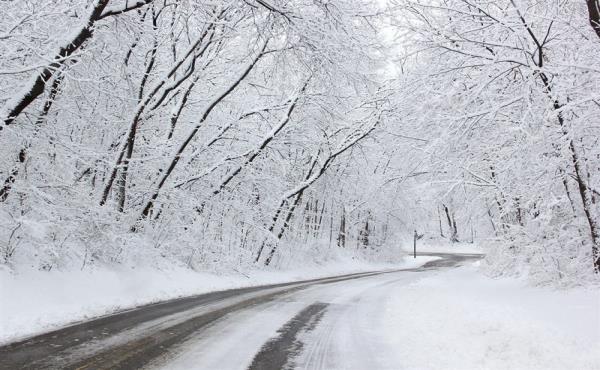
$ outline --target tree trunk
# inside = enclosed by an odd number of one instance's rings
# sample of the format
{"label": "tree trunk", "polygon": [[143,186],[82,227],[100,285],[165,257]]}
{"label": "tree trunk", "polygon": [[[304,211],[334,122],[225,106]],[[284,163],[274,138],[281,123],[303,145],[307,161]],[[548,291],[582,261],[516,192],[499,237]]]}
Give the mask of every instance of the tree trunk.
{"label": "tree trunk", "polygon": [[[272,234],[276,226],[284,208],[289,198],[283,198],[272,219],[271,225],[268,230]],[[307,173],[304,178],[306,179],[310,178],[317,164],[320,152],[320,150],[312,159]],[[264,249],[268,241],[263,241],[255,259],[255,263],[259,262]],[[298,203],[303,192],[299,192],[295,197],[294,204]],[[282,231],[278,232],[278,237],[282,236],[284,229],[288,226],[284,223],[282,227]],[[274,246],[268,256],[272,256],[276,247]],[[287,219],[290,218],[288,213]],[[268,261],[270,262],[270,258]]]}
{"label": "tree trunk", "polygon": [[599,38],[600,36],[600,0],[586,0],[588,9],[589,16],[589,20],[590,24]]}
{"label": "tree trunk", "polygon": [[[134,141],[139,122],[142,118],[142,116],[154,99],[156,100],[153,106],[148,109],[151,111],[156,109],[166,97],[172,88],[163,89],[170,78],[172,78],[189,57],[198,58],[204,53],[210,44],[210,41],[204,45],[198,54],[195,53],[198,47],[201,45],[207,34],[212,32],[215,24],[211,24],[195,41],[178,61],[172,66],[152,89],[140,102],[136,107],[136,111],[125,135],[126,139],[119,149],[118,154],[107,181],[101,196],[100,205],[105,205],[115,180],[117,179],[117,174],[121,167],[123,159],[130,149],[128,145]],[[179,79],[180,84],[191,75],[186,74]],[[156,99],[155,99],[161,91],[163,93]],[[178,86],[176,83],[169,86]],[[214,106],[209,109],[212,110]]]}
{"label": "tree trunk", "polygon": [[445,238],[445,236],[443,232],[442,222],[442,218],[439,207],[438,205],[437,209],[439,225],[440,235],[443,238]]}
{"label": "tree trunk", "polygon": [[[25,163],[27,158],[27,151],[31,144],[25,144],[18,153],[18,161],[8,177],[6,178],[2,187],[0,190],[0,202],[4,202],[7,198],[18,175]],[[64,74],[60,73],[54,80],[48,97],[43,106],[42,111],[36,121],[34,136],[37,135],[39,128],[44,122],[60,90],[61,84],[64,78]]]}
{"label": "tree trunk", "polygon": [[453,242],[459,242],[458,236],[457,225],[456,221],[455,214],[456,213],[452,212],[452,227],[453,225],[452,234]]}
{"label": "tree trunk", "polygon": [[243,163],[240,165],[228,175],[224,181],[222,181],[218,188],[213,191],[213,195],[219,194],[228,184],[231,181],[241,172],[244,167],[252,163],[263,151],[269,144],[283,129],[289,122],[292,114],[300,98],[306,90],[309,80],[307,80],[300,91],[298,93],[295,98],[293,98],[288,108],[286,115],[263,140],[255,150],[250,151]]}
{"label": "tree trunk", "polygon": [[342,209],[340,222],[340,226],[338,234],[337,243],[338,247],[345,248],[346,244],[346,224],[345,209],[342,205]]}
{"label": "tree trunk", "polygon": [[[575,179],[578,185],[579,192],[587,222],[589,227],[592,245],[592,250],[593,268],[596,273],[600,273],[600,227],[592,211],[591,192],[584,180],[584,174],[582,170],[579,155],[575,147],[573,138],[570,136],[569,143],[570,159],[575,171]],[[565,137],[569,137],[569,132],[566,126],[562,111],[563,105],[554,97],[550,79],[543,70],[544,64],[544,44],[539,41],[533,32],[513,0],[511,1],[521,20],[523,25],[537,46],[537,60],[533,62],[543,71],[538,74],[544,86],[546,94],[551,101],[556,112],[559,125]],[[590,11],[590,18],[591,22],[597,22],[598,18],[598,0],[588,0],[588,8]]]}
{"label": "tree trunk", "polygon": [[[89,15],[84,24],[75,35],[60,48],[57,54],[53,57],[53,61],[46,66],[36,75],[29,82],[18,95],[18,99],[10,100],[5,107],[3,113],[5,115],[0,118],[6,126],[12,124],[19,115],[44,92],[47,83],[68,59],[75,52],[93,35],[93,28],[96,21],[100,19],[105,8],[110,0],[99,0],[95,2]],[[0,126],[0,131],[2,130],[2,126]]]}
{"label": "tree trunk", "polygon": [[575,171],[575,178],[577,182],[579,192],[583,205],[584,212],[589,226],[592,245],[592,253],[594,269],[595,273],[600,273],[600,226],[592,213],[592,209],[591,192],[586,183],[584,182],[583,177],[580,160],[576,151],[572,139],[570,142],[570,148]]}
{"label": "tree trunk", "polygon": [[[118,199],[118,203],[117,207],[119,212],[124,212],[126,199],[127,185],[127,181],[130,163],[135,145],[135,141],[137,132],[141,119],[140,115],[136,115],[134,118],[133,127],[127,139],[127,148],[125,156],[121,166],[119,179],[117,185]],[[140,82],[138,93],[138,104],[141,104],[144,97],[144,90],[152,70],[155,64],[156,56],[158,48],[158,38],[156,34],[157,26],[157,16],[154,7],[152,7],[152,22],[154,33],[154,38],[152,48],[150,52],[150,57],[146,65],[144,73]]]}
{"label": "tree trunk", "polygon": [[[162,176],[157,187],[141,213],[140,219],[148,217],[151,210],[163,187],[177,165],[183,153],[212,111],[218,104],[237,88],[238,85],[243,81],[258,62],[261,57],[262,57],[267,45],[266,41],[256,57],[237,79],[223,92],[214,99],[204,112],[201,118],[187,138],[180,146],[167,169]],[[131,229],[136,230],[135,225]]]}
{"label": "tree trunk", "polygon": [[454,223],[453,221],[454,217],[453,213],[452,216],[447,206],[443,204],[442,206],[443,206],[447,219],[447,221],[449,225],[449,229],[451,234],[450,237],[451,242],[454,243],[459,241],[458,238],[457,228],[454,220]]}

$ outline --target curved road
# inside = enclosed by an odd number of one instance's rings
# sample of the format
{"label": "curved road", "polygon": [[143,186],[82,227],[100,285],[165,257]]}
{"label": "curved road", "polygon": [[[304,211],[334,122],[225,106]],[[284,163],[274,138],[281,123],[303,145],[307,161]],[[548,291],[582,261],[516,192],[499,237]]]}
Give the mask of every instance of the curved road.
{"label": "curved road", "polygon": [[364,327],[369,325],[365,318],[379,314],[375,311],[379,301],[387,294],[386,287],[395,284],[408,284],[420,276],[441,268],[450,268],[482,257],[474,254],[452,254],[433,253],[424,255],[438,256],[442,259],[429,262],[421,268],[363,273],[289,283],[216,292],[149,305],[82,323],[0,347],[0,369],[131,369],[144,368],[193,369],[277,369],[290,368],[331,369],[344,359],[344,350],[364,351],[360,361],[353,360],[355,368],[385,368],[385,364],[377,364],[378,359],[371,356],[375,348],[367,349],[370,344],[360,340],[365,334],[365,328],[358,332],[357,325],[363,320]]}

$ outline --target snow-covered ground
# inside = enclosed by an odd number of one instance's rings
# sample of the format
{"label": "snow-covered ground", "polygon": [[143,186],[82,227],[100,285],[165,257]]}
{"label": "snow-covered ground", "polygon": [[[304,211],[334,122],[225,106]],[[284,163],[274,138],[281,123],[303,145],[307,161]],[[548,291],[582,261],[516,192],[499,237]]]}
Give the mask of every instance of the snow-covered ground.
{"label": "snow-covered ground", "polygon": [[492,279],[482,276],[473,266],[448,271],[424,278],[406,286],[396,285],[386,301],[380,329],[384,331],[388,346],[393,349],[389,360],[400,362],[403,368],[420,369],[600,369],[600,289],[576,289],[564,291],[530,287],[523,281],[511,279]]}
{"label": "snow-covered ground", "polygon": [[167,362],[157,362],[154,366],[170,370],[218,368],[223,369],[246,369],[263,344],[282,333],[277,331],[306,306],[316,302],[327,305],[326,313],[317,323],[301,333],[295,346],[301,350],[288,367],[299,369],[539,369],[600,369],[600,291],[581,289],[565,291],[528,287],[523,281],[511,279],[492,279],[484,277],[474,265],[438,271],[395,273],[311,287],[282,299],[245,310],[225,318],[177,349]]}
{"label": "snow-covered ground", "polygon": [[[481,273],[478,264],[469,262],[465,266],[423,271],[396,272],[325,284],[317,284],[229,314],[196,334],[188,341],[174,348],[169,357],[155,360],[152,367],[167,369],[247,369],[266,343],[282,335],[281,329],[307,307],[317,304],[325,307],[322,315],[300,331],[292,344],[299,351],[291,357],[290,368],[305,369],[553,369],[600,369],[600,289],[595,287],[560,290],[529,286],[525,279],[492,279]],[[286,271],[257,271],[232,275],[217,275],[184,270],[104,270],[69,272],[50,272],[0,276],[0,332],[4,342],[84,319],[160,300],[231,288],[297,280],[371,270],[416,267],[437,257],[425,256],[415,259],[405,258],[401,265],[371,264],[350,260],[318,267]],[[193,311],[181,313],[182,318],[193,315]]]}
{"label": "snow-covered ground", "polygon": [[339,260],[320,266],[314,266],[283,271],[259,271],[234,272],[230,274],[214,274],[197,272],[186,268],[150,269],[115,268],[105,269],[42,272],[38,271],[22,271],[16,275],[0,270],[0,343],[4,343],[76,322],[159,301],[220,290],[293,281],[358,272],[417,267],[437,257],[422,256],[415,259],[406,257],[398,263],[381,264],[369,263],[349,258]]}

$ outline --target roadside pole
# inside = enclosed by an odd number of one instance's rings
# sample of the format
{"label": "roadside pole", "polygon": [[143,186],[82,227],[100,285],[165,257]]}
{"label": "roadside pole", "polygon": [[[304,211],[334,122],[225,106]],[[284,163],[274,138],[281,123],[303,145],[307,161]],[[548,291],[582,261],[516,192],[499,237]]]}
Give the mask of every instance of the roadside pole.
{"label": "roadside pole", "polygon": [[414,245],[413,251],[414,257],[416,260],[416,247],[418,235],[416,230],[414,230],[414,240],[413,247]]}

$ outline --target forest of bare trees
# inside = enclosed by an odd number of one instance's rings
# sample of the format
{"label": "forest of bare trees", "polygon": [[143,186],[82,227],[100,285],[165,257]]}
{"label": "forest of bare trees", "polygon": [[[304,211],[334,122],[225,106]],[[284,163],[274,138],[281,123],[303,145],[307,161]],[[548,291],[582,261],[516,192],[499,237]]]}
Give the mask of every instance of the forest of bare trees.
{"label": "forest of bare trees", "polygon": [[485,268],[491,273],[528,274],[535,282],[571,285],[594,278],[600,267],[600,1],[460,0],[64,0],[0,0],[0,265],[12,271],[24,266],[40,269],[92,268],[96,265],[174,263],[194,269],[245,266],[285,266],[335,257],[339,250],[364,259],[387,259],[418,230],[428,242],[475,243],[486,249]]}

